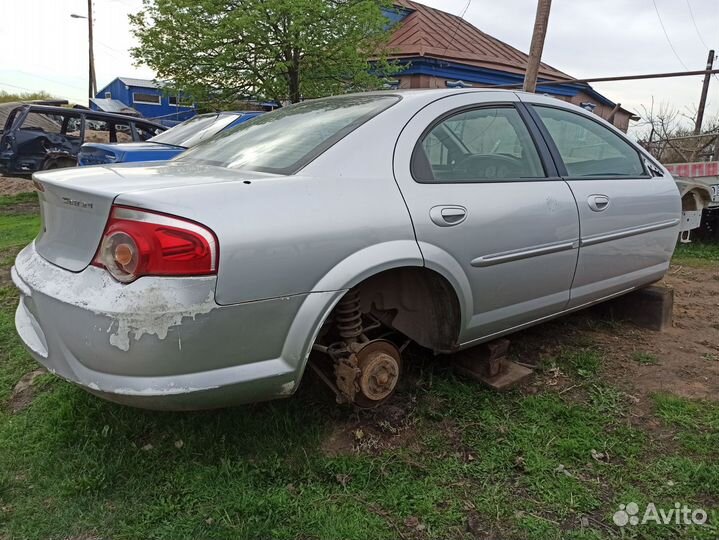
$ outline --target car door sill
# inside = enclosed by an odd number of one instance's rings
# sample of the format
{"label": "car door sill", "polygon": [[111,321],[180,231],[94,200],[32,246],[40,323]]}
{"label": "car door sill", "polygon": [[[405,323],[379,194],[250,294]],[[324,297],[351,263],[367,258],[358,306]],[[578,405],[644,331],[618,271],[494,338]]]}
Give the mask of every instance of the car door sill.
{"label": "car door sill", "polygon": [[680,219],[676,218],[675,219],[667,220],[655,223],[620,230],[612,232],[593,235],[585,237],[581,239],[581,247],[584,247],[637,235],[673,227],[680,223]]}
{"label": "car door sill", "polygon": [[471,340],[460,345],[460,349],[464,349],[502,336],[507,334],[512,333],[531,326],[545,322],[554,318],[568,314],[608,300],[612,298],[626,294],[638,288],[638,286],[633,286],[622,290],[588,302],[550,314],[519,325],[514,326],[507,329],[496,332],[477,338]]}

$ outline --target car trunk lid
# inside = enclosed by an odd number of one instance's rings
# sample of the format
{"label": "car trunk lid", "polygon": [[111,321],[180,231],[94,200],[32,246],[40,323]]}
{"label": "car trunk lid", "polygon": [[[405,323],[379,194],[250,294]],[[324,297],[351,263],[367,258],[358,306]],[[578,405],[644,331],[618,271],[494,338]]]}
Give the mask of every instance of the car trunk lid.
{"label": "car trunk lid", "polygon": [[91,262],[97,248],[107,220],[114,197],[111,193],[80,188],[67,181],[70,176],[75,179],[91,174],[98,181],[107,174],[114,176],[112,172],[105,170],[75,168],[53,173],[35,173],[34,178],[42,189],[39,193],[41,220],[41,230],[34,243],[38,253],[47,260],[61,267],[74,272],[81,271]]}
{"label": "car trunk lid", "polygon": [[118,195],[189,185],[241,181],[250,178],[273,176],[261,173],[248,173],[209,166],[172,162],[150,166],[143,164],[131,164],[108,167],[79,167],[49,172],[34,173],[33,178],[41,189],[39,196],[42,224],[40,233],[35,241],[36,250],[45,259],[58,266],[74,272],[82,271],[91,263],[101,240],[113,202]]}

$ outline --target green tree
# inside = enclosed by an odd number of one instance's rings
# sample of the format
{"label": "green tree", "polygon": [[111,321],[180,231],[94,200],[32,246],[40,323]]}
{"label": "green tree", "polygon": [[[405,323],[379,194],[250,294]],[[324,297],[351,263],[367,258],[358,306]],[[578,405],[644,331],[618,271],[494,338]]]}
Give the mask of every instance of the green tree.
{"label": "green tree", "polygon": [[140,44],[131,51],[136,61],[147,65],[156,71],[158,78],[172,81],[172,91],[181,90],[198,99],[218,103],[231,101],[240,96],[264,97],[280,101],[288,100],[292,102],[354,90],[365,90],[379,87],[385,75],[399,71],[395,64],[387,61],[385,47],[390,35],[389,22],[382,12],[383,7],[391,6],[390,0],[143,0],[143,9],[130,17],[133,32]]}
{"label": "green tree", "polygon": [[52,95],[45,91],[16,93],[11,93],[0,90],[0,103],[19,102],[29,101],[48,100],[56,99]]}

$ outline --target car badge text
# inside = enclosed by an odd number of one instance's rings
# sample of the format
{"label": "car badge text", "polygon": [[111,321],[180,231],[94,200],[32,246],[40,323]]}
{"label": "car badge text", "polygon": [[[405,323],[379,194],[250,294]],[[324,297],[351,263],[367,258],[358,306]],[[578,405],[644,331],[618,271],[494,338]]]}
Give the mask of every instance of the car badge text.
{"label": "car badge text", "polygon": [[87,209],[93,209],[93,203],[77,200],[72,199],[68,197],[61,197],[64,204],[76,207]]}

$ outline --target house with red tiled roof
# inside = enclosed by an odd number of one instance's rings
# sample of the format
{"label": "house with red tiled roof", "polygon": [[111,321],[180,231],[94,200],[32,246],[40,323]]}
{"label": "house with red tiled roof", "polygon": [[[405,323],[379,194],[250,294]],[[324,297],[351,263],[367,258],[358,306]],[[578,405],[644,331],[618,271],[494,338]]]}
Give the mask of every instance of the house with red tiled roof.
{"label": "house with red tiled roof", "polygon": [[[460,17],[410,0],[395,0],[395,10],[386,14],[396,26],[389,42],[389,58],[397,61],[406,68],[397,77],[396,88],[410,88],[485,87],[496,85],[521,85],[527,65],[528,55],[492,36],[488,35]],[[624,131],[628,130],[629,120],[639,118],[595,90],[589,84],[571,82],[573,77],[543,62],[539,69],[537,91],[589,108]],[[542,82],[566,81],[566,83],[542,86]]]}

